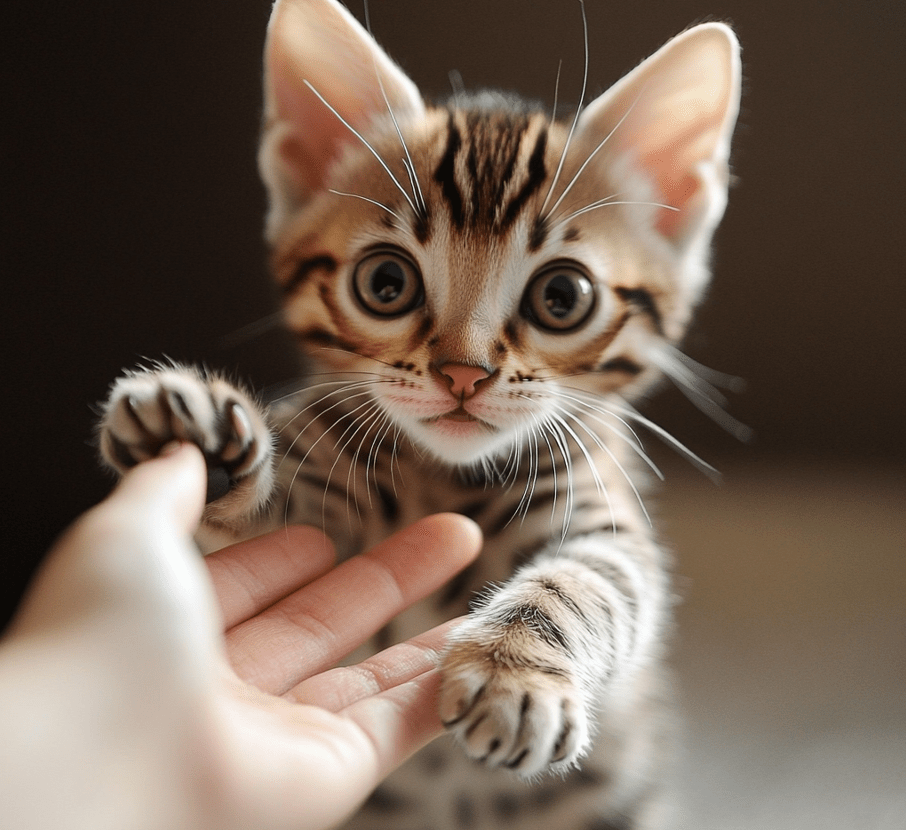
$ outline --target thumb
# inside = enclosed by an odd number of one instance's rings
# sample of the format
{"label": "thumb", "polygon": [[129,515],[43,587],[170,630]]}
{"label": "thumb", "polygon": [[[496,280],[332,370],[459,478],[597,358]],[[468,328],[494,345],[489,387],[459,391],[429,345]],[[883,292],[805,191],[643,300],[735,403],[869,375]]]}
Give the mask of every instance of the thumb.
{"label": "thumb", "polygon": [[114,491],[100,507],[111,512],[123,510],[135,521],[144,520],[156,523],[161,522],[179,532],[190,536],[197,528],[205,502],[206,472],[203,456],[194,444],[176,442],[166,446],[156,458],[139,464],[126,473]]}
{"label": "thumb", "polygon": [[206,472],[203,457],[194,445],[176,445],[157,458],[141,463],[127,473],[109,497],[86,513],[67,530],[46,557],[12,627],[20,629],[73,624],[75,618],[110,613],[117,614],[129,609],[161,616],[196,604],[202,569],[192,538],[204,505]]}

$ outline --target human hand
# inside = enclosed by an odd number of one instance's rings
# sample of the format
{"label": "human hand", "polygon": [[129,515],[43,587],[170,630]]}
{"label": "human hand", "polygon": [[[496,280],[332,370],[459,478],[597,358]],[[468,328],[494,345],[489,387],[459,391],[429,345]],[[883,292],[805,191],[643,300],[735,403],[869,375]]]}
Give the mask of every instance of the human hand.
{"label": "human hand", "polygon": [[381,653],[355,668],[328,668],[407,605],[435,589],[476,555],[480,540],[476,526],[459,516],[435,516],[416,524],[370,552],[332,569],[332,551],[324,536],[310,528],[291,528],[199,558],[191,538],[204,504],[204,465],[196,448],[184,446],[167,456],[143,463],[127,474],[110,498],[78,520],[53,549],[0,647],[0,797],[5,821],[17,829],[114,828],[312,830],[340,823],[396,765],[442,730],[436,712],[436,651],[442,646],[445,626]]}

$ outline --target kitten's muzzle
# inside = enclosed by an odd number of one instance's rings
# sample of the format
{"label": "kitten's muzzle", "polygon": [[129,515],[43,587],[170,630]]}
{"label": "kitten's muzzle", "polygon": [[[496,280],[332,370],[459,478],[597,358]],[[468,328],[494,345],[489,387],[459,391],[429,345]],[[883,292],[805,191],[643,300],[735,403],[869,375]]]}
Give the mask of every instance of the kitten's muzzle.
{"label": "kitten's muzzle", "polygon": [[471,398],[477,393],[479,384],[487,380],[494,374],[494,370],[489,370],[484,367],[457,363],[445,363],[436,370],[442,382],[447,385],[451,393],[461,401]]}

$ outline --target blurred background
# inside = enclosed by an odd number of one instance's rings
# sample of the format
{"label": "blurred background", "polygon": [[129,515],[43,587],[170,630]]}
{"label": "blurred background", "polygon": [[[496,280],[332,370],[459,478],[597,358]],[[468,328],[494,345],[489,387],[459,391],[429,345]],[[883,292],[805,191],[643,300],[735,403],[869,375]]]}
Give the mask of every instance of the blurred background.
{"label": "blurred background", "polygon": [[[740,445],[674,391],[664,390],[644,411],[724,472],[719,486],[664,452],[667,484],[660,497],[663,531],[676,549],[680,623],[675,652],[689,715],[689,755],[684,771],[691,828],[906,828],[906,390],[903,339],[906,292],[903,263],[904,117],[906,6],[885,0],[860,3],[717,0],[618,3],[586,0],[590,34],[590,94],[597,94],[691,23],[714,19],[732,22],[742,42],[746,84],[732,162],[738,181],[715,246],[715,281],[685,349],[704,364],[745,378],[746,391],[731,396],[730,412],[755,430],[754,442]],[[255,325],[275,309],[260,232],[265,199],[254,167],[260,103],[261,52],[270,4],[264,0],[160,0],[155,3],[26,4],[16,0],[5,8],[3,339],[4,531],[2,620],[8,619],[35,565],[61,528],[110,488],[93,459],[91,406],[123,367],[164,355],[230,369],[261,388],[287,380],[295,369],[281,332]],[[447,96],[450,70],[459,70],[467,87],[497,86],[551,103],[561,58],[560,103],[577,103],[583,65],[581,16],[574,0],[371,0],[375,35],[429,96]]]}

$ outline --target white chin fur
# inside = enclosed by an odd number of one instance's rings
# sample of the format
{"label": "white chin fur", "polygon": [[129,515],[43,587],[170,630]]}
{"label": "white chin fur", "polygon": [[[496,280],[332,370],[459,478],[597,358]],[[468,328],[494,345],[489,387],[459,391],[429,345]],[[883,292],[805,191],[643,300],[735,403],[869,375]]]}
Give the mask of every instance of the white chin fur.
{"label": "white chin fur", "polygon": [[411,421],[401,425],[405,434],[422,450],[440,461],[453,466],[467,466],[492,458],[505,451],[512,445],[513,435],[509,430],[491,431],[480,423],[470,422],[449,422],[441,420],[432,422]]}

